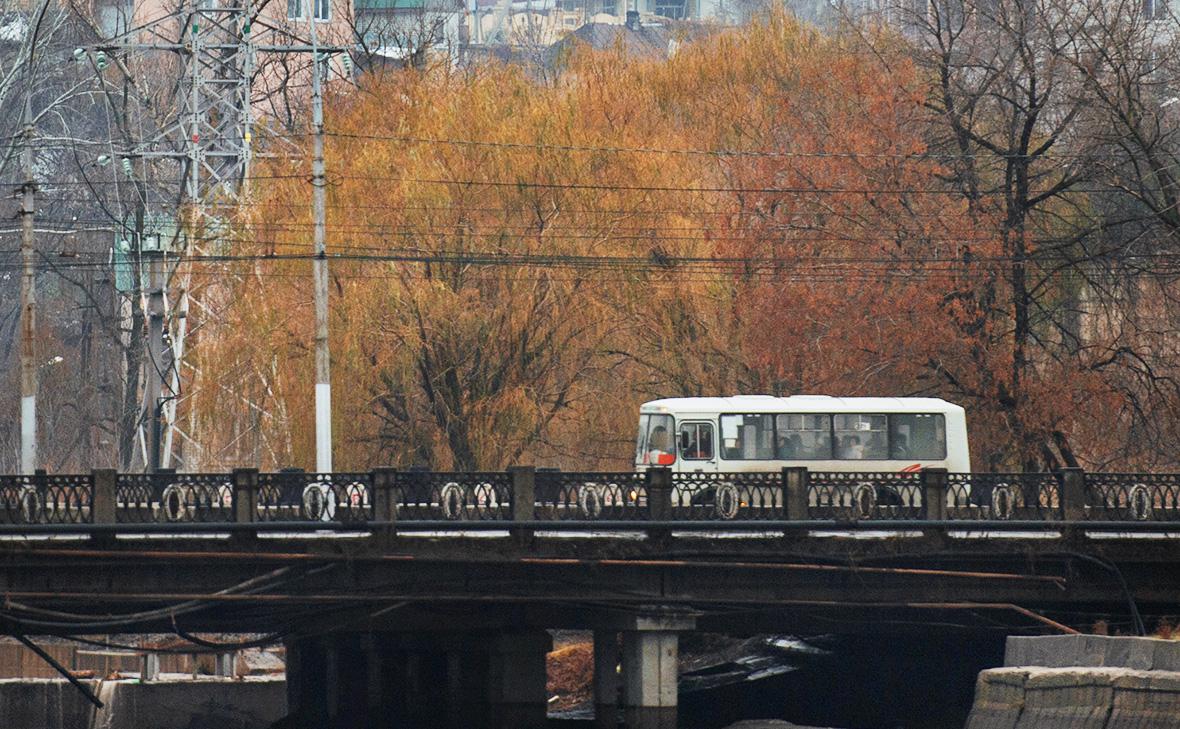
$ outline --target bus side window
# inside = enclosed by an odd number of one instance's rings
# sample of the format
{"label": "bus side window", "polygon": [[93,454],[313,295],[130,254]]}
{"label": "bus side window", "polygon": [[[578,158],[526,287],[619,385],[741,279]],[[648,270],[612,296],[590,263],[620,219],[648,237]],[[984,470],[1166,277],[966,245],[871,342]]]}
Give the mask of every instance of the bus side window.
{"label": "bus side window", "polygon": [[696,422],[682,423],[680,435],[682,458],[693,460],[713,460],[713,428],[711,423]]}

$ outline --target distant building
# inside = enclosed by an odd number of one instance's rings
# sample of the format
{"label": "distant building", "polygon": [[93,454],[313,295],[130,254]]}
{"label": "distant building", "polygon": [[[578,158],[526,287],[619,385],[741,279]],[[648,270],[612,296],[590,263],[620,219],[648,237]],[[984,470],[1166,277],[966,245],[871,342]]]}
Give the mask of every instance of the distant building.
{"label": "distant building", "polygon": [[685,42],[710,35],[717,29],[711,25],[695,23],[679,23],[650,15],[646,21],[637,11],[627,11],[625,23],[596,21],[585,24],[552,45],[546,55],[546,64],[552,67],[579,45],[583,45],[599,50],[620,48],[630,56],[653,58],[668,58]]}
{"label": "distant building", "polygon": [[622,21],[630,11],[636,11],[643,15],[654,15],[675,20],[687,20],[701,18],[700,0],[556,0],[557,8],[568,13],[577,13],[588,21],[595,16],[601,14],[611,15]]}
{"label": "distant building", "polygon": [[392,59],[407,58],[426,49],[453,47],[468,40],[467,11],[462,0],[353,0],[354,28],[356,39],[362,53],[374,54]]}

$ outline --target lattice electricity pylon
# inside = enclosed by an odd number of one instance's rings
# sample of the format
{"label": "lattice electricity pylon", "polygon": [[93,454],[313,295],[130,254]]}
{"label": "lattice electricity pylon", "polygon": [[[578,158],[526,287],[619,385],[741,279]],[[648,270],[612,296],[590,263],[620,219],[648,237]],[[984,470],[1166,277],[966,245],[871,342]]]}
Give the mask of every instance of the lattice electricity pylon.
{"label": "lattice electricity pylon", "polygon": [[[159,89],[174,101],[174,107],[161,109],[146,137],[124,151],[128,159],[171,159],[184,166],[184,191],[187,202],[198,204],[212,195],[236,198],[248,166],[250,155],[251,97],[254,49],[249,36],[254,19],[251,0],[230,0],[222,6],[203,0],[187,0],[175,11],[86,49],[100,72],[111,63],[118,64],[128,80],[138,81],[124,63],[128,57],[155,50],[171,54],[156,67],[170,74],[156,76],[163,83]],[[141,89],[146,99],[151,90]]]}
{"label": "lattice electricity pylon", "polygon": [[[174,169],[179,189],[183,190],[184,216],[169,247],[175,261],[189,255],[229,253],[223,232],[229,230],[223,213],[242,197],[250,165],[254,66],[256,52],[346,54],[347,48],[306,43],[289,29],[259,19],[251,0],[226,0],[222,6],[215,0],[185,0],[175,11],[76,53],[80,57],[86,54],[99,73],[114,62],[128,81],[137,82],[125,59],[154,51],[168,54],[159,67],[173,72],[156,78],[166,82],[164,98],[175,100],[175,105],[153,119],[144,138],[118,152],[129,174],[136,159],[142,166],[158,161]],[[195,441],[195,393],[199,392],[200,371],[193,355],[196,343],[189,320],[208,317],[217,309],[215,293],[195,288],[190,267],[182,264],[170,269],[165,334],[167,349],[162,362],[148,363],[163,379],[160,402],[142,404],[145,418],[162,415],[162,467],[196,468],[201,445]],[[189,413],[189,432],[179,427],[178,409]],[[158,108],[143,89],[145,106]]]}

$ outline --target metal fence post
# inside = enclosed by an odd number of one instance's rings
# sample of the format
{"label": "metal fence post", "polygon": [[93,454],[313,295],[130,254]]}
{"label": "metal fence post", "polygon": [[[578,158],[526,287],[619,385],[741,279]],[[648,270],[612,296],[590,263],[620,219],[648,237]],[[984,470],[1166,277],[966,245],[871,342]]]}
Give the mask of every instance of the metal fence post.
{"label": "metal fence post", "polygon": [[215,655],[215,675],[219,677],[232,678],[236,677],[236,668],[238,655],[236,650],[231,652],[219,653]]}
{"label": "metal fence post", "polygon": [[[511,520],[515,522],[530,522],[534,520],[536,489],[536,471],[534,466],[509,466],[508,471],[511,482]],[[524,531],[517,534],[522,536]]]}
{"label": "metal fence post", "polygon": [[1064,468],[1059,471],[1060,493],[1060,501],[1063,518],[1067,521],[1083,521],[1086,517],[1086,495],[1084,470],[1080,468]]}
{"label": "metal fence post", "polygon": [[784,467],[782,471],[784,488],[785,492],[784,497],[785,515],[788,520],[796,520],[800,521],[808,519],[809,514],[808,501],[808,469],[804,467]]}
{"label": "metal fence post", "polygon": [[647,481],[648,517],[650,521],[669,521],[672,517],[672,474],[670,469],[666,467],[652,467],[647,470],[646,475]]}
{"label": "metal fence post", "polygon": [[374,520],[378,522],[395,522],[397,517],[397,502],[395,490],[396,476],[396,469],[385,467],[372,470],[371,479],[373,487]]}
{"label": "metal fence post", "polygon": [[258,502],[258,470],[251,468],[239,468],[233,470],[233,496],[234,522],[239,523],[250,523],[256,521]]}
{"label": "metal fence post", "polygon": [[921,478],[925,519],[929,521],[942,521],[946,519],[946,498],[948,486],[948,471],[944,468],[924,468],[921,472]]}
{"label": "metal fence post", "polygon": [[153,652],[146,652],[142,655],[141,682],[150,682],[159,680],[160,668],[160,654]]}
{"label": "metal fence post", "polygon": [[116,503],[117,471],[113,469],[97,469],[92,471],[93,487],[91,506],[91,522],[95,524],[116,524]]}

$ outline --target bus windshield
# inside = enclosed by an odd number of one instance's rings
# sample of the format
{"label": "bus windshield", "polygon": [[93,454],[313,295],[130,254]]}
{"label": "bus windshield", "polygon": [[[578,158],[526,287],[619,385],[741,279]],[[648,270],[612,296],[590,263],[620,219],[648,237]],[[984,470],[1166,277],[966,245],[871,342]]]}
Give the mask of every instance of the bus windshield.
{"label": "bus windshield", "polygon": [[671,415],[655,414],[650,415],[644,414],[640,418],[637,440],[636,462],[641,464],[658,465],[670,465],[675,462],[674,423]]}

